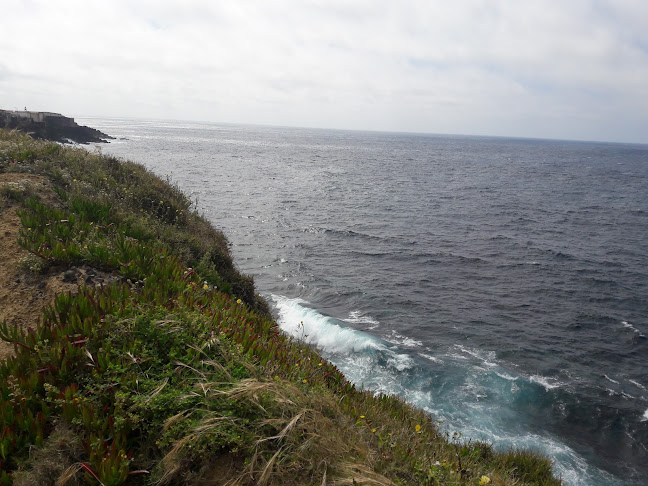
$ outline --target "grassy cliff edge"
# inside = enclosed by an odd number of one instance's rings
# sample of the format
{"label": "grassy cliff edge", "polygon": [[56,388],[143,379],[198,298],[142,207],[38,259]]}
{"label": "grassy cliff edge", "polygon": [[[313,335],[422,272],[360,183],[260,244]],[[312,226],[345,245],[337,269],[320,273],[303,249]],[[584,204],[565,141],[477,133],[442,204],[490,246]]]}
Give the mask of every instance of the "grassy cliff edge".
{"label": "grassy cliff edge", "polygon": [[[252,279],[239,273],[231,259],[226,238],[192,208],[192,202],[177,188],[137,164],[78,149],[36,140],[14,131],[0,130],[0,225],[5,293],[0,294],[0,338],[10,344],[0,359],[0,485],[165,485],[337,485],[352,484],[561,485],[552,473],[550,459],[528,450],[497,451],[489,444],[442,433],[432,417],[397,398],[359,390],[315,350],[281,333],[262,298],[255,293]],[[30,302],[17,297],[18,283],[40,298]]]}

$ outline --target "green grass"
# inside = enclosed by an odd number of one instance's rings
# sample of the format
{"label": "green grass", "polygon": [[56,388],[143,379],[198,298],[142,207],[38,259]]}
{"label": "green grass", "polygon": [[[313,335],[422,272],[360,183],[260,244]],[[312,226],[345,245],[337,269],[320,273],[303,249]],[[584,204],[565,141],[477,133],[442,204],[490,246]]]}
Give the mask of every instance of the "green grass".
{"label": "green grass", "polygon": [[561,485],[552,474],[549,459],[527,451],[496,452],[489,444],[442,435],[432,417],[397,398],[358,390],[313,349],[282,334],[254,289],[252,279],[239,274],[232,262],[225,237],[193,210],[191,203],[178,189],[135,164],[31,139],[13,132],[0,131],[0,172],[23,172],[43,175],[52,182],[57,196],[48,202],[32,192],[8,196],[20,209],[20,244],[48,266],[58,268],[83,264],[122,276],[120,281],[101,287],[84,287],[74,294],[60,294],[38,322],[26,331],[0,324],[0,337],[14,345],[15,355],[0,364],[0,485],[85,484],[121,485],[276,484],[291,485],[320,484],[481,484],[513,484]]}

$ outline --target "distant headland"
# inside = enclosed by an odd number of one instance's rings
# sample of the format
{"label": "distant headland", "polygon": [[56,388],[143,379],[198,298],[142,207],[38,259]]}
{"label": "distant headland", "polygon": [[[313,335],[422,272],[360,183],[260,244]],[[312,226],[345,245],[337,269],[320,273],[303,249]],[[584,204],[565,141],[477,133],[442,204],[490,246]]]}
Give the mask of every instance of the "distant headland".
{"label": "distant headland", "polygon": [[0,109],[0,128],[15,129],[29,134],[34,138],[66,143],[77,143],[81,144],[96,143],[104,143],[114,138],[93,128],[78,125],[73,118],[67,117],[58,113],[35,111],[4,110]]}

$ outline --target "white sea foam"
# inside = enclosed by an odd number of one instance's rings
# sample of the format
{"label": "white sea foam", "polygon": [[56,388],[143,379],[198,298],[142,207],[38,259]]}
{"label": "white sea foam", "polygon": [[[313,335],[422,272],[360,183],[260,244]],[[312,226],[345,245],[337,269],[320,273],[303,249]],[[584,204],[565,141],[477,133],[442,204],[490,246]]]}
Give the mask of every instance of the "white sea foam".
{"label": "white sea foam", "polygon": [[422,353],[418,353],[419,355],[420,356],[433,362],[439,364],[443,364],[443,360],[440,359],[435,357],[428,354]]}
{"label": "white sea foam", "polygon": [[390,343],[402,346],[409,347],[422,347],[423,343],[422,342],[406,336],[397,333],[396,331],[392,330],[391,336],[384,338]]}
{"label": "white sea foam", "polygon": [[[292,299],[281,296],[271,295],[272,299],[275,301],[279,315],[278,323],[282,330],[293,337],[314,345],[323,352],[327,354],[341,356],[348,365],[342,370],[345,374],[352,373],[349,378],[362,384],[366,377],[370,376],[383,392],[383,382],[393,380],[390,369],[401,372],[414,366],[412,360],[408,355],[395,352],[384,342],[369,334],[339,325],[339,320],[322,314],[315,309],[307,307],[307,302],[301,299]],[[380,369],[371,353],[381,353],[387,364],[386,370]],[[376,382],[377,374],[382,373],[386,376]]]}
{"label": "white sea foam", "polygon": [[611,378],[604,374],[604,377],[609,381],[616,384],[619,384],[619,382]]}
{"label": "white sea foam", "polygon": [[557,388],[562,384],[553,378],[546,377],[539,375],[533,375],[529,377],[529,381],[542,385],[547,392],[552,389]]}
{"label": "white sea foam", "polygon": [[361,324],[368,325],[366,329],[372,330],[378,327],[380,323],[375,319],[372,316],[364,314],[360,311],[356,310],[349,313],[348,317],[342,320],[349,323],[354,324]]}
{"label": "white sea foam", "polygon": [[[539,448],[552,457],[559,458],[555,463],[556,472],[565,480],[566,484],[582,486],[593,484],[617,484],[612,478],[588,465],[584,458],[560,442],[549,437],[530,436],[526,430],[513,431],[503,428],[500,422],[507,412],[494,407],[494,397],[498,392],[480,380],[492,373],[510,382],[510,393],[515,393],[520,382],[519,377],[504,370],[491,368],[497,366],[494,352],[459,345],[453,346],[445,356],[461,363],[458,369],[465,369],[465,360],[477,361],[481,368],[477,375],[472,376],[452,393],[461,395],[464,405],[461,410],[454,410],[451,405],[438,405],[446,386],[445,382],[436,387],[428,388],[427,381],[413,382],[403,378],[411,376],[413,364],[411,358],[386,342],[364,332],[345,327],[344,323],[309,307],[307,301],[276,296],[272,296],[279,315],[278,322],[284,332],[317,346],[325,356],[329,354],[336,365],[355,384],[367,387],[376,392],[401,395],[411,403],[429,411],[455,430],[462,430],[467,437],[481,437],[496,442],[501,446],[528,447]],[[556,379],[533,374],[528,380],[537,383],[550,390],[562,384]],[[426,353],[417,354],[432,363],[440,363],[453,367],[451,363]],[[643,418],[648,421],[648,410]]]}
{"label": "white sea foam", "polygon": [[511,376],[505,373],[495,371],[495,374],[500,377],[506,380],[511,381],[515,381],[519,378],[517,377]]}
{"label": "white sea foam", "polygon": [[623,327],[630,329],[634,332],[634,333],[639,335],[639,337],[645,337],[645,335],[638,329],[627,321],[622,321],[621,323]]}
{"label": "white sea foam", "polygon": [[331,318],[320,313],[314,309],[304,306],[307,302],[301,299],[290,299],[285,297],[273,295],[279,314],[279,324],[282,330],[296,338],[315,345],[326,352],[335,353],[343,353],[358,352],[369,349],[380,350],[386,350],[385,345],[375,338],[367,334],[349,328],[345,328],[333,322]]}
{"label": "white sea foam", "polygon": [[393,367],[400,372],[404,371],[412,367],[412,361],[410,357],[406,355],[402,354],[398,354],[394,353],[393,355],[389,357],[387,362],[389,366]]}
{"label": "white sea foam", "polygon": [[644,413],[644,414],[641,420],[643,422],[648,421],[648,408]]}
{"label": "white sea foam", "polygon": [[648,389],[638,382],[634,380],[630,379],[629,382],[635,385],[641,389],[645,391]]}
{"label": "white sea foam", "polygon": [[[496,353],[493,351],[484,350],[476,348],[469,348],[459,344],[457,344],[452,347],[458,349],[462,352],[481,361],[484,365],[489,367],[494,368],[498,366],[495,361],[496,357]],[[461,357],[455,354],[450,354],[450,356]],[[467,359],[464,355],[462,359]]]}

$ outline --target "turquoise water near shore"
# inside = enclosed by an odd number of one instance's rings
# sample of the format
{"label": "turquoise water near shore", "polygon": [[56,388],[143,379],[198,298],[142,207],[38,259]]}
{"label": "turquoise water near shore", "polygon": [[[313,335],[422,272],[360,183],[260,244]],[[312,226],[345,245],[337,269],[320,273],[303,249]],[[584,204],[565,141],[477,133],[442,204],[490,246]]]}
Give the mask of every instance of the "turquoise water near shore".
{"label": "turquoise water near shore", "polygon": [[101,119],[80,121],[121,139],[100,147],[102,151],[140,162],[162,176],[166,174],[194,198],[204,214],[227,234],[240,269],[254,276],[258,290],[269,298],[284,331],[314,344],[354,382],[369,389],[399,394],[438,417],[444,430],[494,442],[499,447],[519,446],[539,449],[554,458],[556,471],[571,485],[643,484],[648,474],[648,342],[648,149],[634,145],[315,130],[194,123]]}

